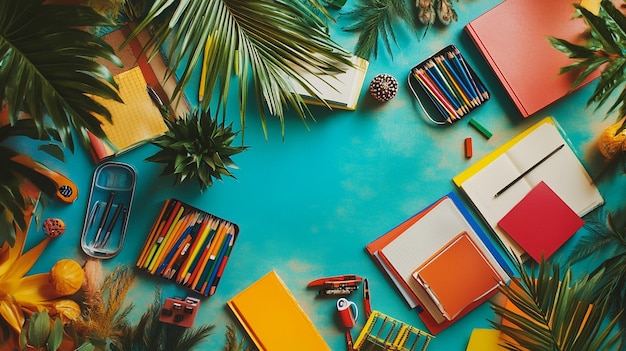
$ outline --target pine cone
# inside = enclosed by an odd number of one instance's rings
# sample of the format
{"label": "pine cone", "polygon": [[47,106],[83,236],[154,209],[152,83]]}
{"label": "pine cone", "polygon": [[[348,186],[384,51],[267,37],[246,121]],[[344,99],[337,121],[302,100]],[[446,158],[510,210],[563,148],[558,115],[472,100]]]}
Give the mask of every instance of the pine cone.
{"label": "pine cone", "polygon": [[388,74],[380,74],[376,75],[370,83],[369,88],[371,94],[375,99],[379,101],[384,102],[391,100],[397,94],[398,88],[398,81],[392,76]]}

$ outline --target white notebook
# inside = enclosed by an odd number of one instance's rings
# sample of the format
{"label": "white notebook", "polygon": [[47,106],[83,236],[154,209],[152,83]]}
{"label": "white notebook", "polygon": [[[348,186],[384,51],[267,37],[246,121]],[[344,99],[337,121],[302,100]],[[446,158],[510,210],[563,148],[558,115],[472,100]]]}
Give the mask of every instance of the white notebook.
{"label": "white notebook", "polygon": [[[581,217],[604,203],[600,192],[556,123],[550,116],[542,120],[486,156],[466,170],[453,178],[454,183],[466,194],[481,215],[498,237],[505,248],[520,259],[524,260],[522,248],[503,231],[497,224],[534,186],[543,181],[567,204]],[[495,195],[522,174],[532,168],[520,181],[515,182],[498,196]]]}

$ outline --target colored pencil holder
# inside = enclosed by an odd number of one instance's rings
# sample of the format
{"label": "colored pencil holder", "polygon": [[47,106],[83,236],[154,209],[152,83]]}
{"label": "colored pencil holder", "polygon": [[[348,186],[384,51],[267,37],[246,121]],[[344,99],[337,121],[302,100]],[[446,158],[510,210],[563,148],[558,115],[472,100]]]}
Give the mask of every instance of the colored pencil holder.
{"label": "colored pencil holder", "polygon": [[239,233],[238,225],[192,206],[176,199],[166,199],[146,239],[139,257],[136,266],[149,274],[173,281],[202,295],[209,296],[214,294],[220,281],[235,242]]}
{"label": "colored pencil holder", "polygon": [[485,86],[467,62],[456,46],[449,45],[423,61],[411,68],[407,78],[408,84],[422,111],[427,119],[432,123],[438,125],[452,124],[458,121],[490,99],[490,95]]}

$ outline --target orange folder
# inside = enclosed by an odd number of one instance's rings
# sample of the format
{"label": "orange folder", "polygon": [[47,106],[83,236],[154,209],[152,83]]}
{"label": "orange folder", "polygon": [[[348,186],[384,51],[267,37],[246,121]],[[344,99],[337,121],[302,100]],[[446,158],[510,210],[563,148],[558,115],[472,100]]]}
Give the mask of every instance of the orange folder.
{"label": "orange folder", "polygon": [[500,279],[497,273],[467,233],[463,232],[459,234],[429,260],[415,270],[413,276],[425,289],[447,319],[452,320],[458,316],[462,311],[476,301],[480,300],[497,289]]}

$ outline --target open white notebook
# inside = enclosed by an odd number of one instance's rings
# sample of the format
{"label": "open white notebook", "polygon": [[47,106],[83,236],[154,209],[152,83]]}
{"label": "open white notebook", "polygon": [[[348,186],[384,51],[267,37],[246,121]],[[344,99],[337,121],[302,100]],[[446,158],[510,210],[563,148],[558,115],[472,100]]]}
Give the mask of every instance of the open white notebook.
{"label": "open white notebook", "polygon": [[[354,67],[345,67],[345,72],[339,73],[334,75],[308,72],[299,69],[299,72],[302,76],[309,83],[309,87],[332,108],[346,110],[355,110],[357,105],[364,82],[369,62],[357,56],[351,58]],[[307,104],[318,105],[324,105],[324,103],[314,98],[311,93],[306,88],[295,81],[293,81],[295,92],[301,95]]]}
{"label": "open white notebook", "polygon": [[[524,252],[497,224],[536,184],[543,181],[568,205],[581,217],[604,203],[602,196],[586,170],[553,118],[547,117],[500,147],[455,177],[453,181],[467,196],[487,223],[494,231],[504,247],[522,260]],[[515,182],[498,196],[495,195],[506,187],[522,174],[532,168],[520,181]]]}

